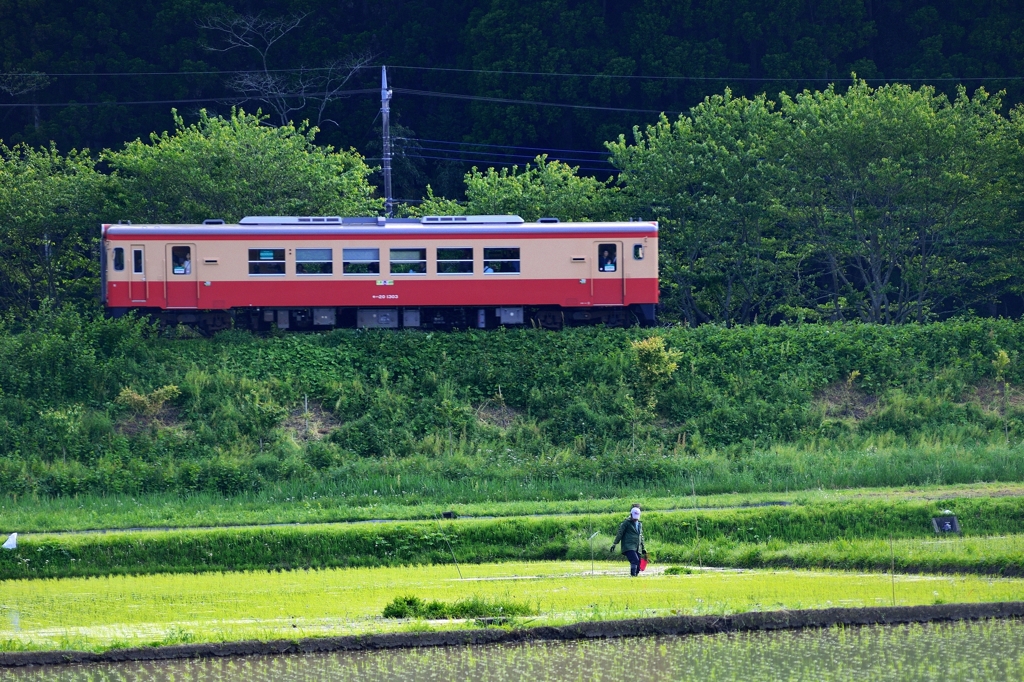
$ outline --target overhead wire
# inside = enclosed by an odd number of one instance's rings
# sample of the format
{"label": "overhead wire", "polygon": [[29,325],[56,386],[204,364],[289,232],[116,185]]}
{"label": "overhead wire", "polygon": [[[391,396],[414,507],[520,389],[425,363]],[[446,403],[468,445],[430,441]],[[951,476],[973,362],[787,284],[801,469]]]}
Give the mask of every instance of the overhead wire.
{"label": "overhead wire", "polygon": [[572,149],[565,149],[542,147],[523,146],[508,144],[498,144],[456,141],[438,140],[426,138],[417,138],[395,137],[394,140],[412,140],[418,142],[423,142],[493,148],[533,150],[544,152],[565,152],[582,154],[605,155],[609,154],[608,150],[599,151]]}
{"label": "overhead wire", "polygon": [[[25,103],[0,103],[0,108],[47,107],[103,106],[129,106],[215,102],[239,102],[268,99],[251,96],[247,96],[237,95],[224,95],[202,98],[155,100],[118,101],[76,102],[55,103],[51,102]],[[376,93],[380,92],[380,88],[369,88],[340,91],[334,94],[340,97],[348,95]],[[273,96],[276,97],[310,97],[310,94],[288,93]]]}
{"label": "overhead wire", "polygon": [[536,100],[522,100],[518,99],[448,93],[402,88],[393,88],[392,91],[397,94],[433,97],[507,104],[527,104],[536,106],[618,112],[668,114],[682,113],[680,110],[672,111],[656,109],[614,107],[548,102]]}
{"label": "overhead wire", "polygon": [[[388,69],[426,71],[473,73],[503,75],[541,76],[560,77],[653,80],[771,82],[832,82],[846,80],[850,76],[836,77],[827,77],[737,76],[673,76],[618,74],[582,74],[559,72],[541,72],[433,67],[409,66],[387,64]],[[969,81],[992,80],[998,81],[1015,80],[1024,80],[1024,76],[996,76],[958,77],[943,76],[935,77],[857,78],[869,82],[926,81]]]}
{"label": "overhead wire", "polygon": [[[716,82],[833,82],[846,80],[848,76],[803,77],[783,76],[726,76],[578,73],[547,71],[530,71],[417,66],[388,64],[374,64],[351,66],[352,71],[375,70],[385,65],[389,69],[430,72],[569,78],[600,78],[622,80],[705,81]],[[218,75],[232,75],[262,73],[296,73],[335,70],[345,70],[334,67],[300,67],[269,69],[218,69],[175,71],[65,72],[17,72],[0,74],[0,76],[18,77],[127,77]],[[1024,75],[996,76],[943,76],[898,76],[886,78],[859,78],[867,82],[889,82],[908,81],[915,82],[1002,81],[1024,81]]]}
{"label": "overhead wire", "polygon": [[[447,157],[428,155],[417,155],[416,158],[421,158],[434,160],[451,161],[459,162],[469,165],[492,165],[499,166],[503,165],[507,166],[510,162],[509,160],[493,159],[469,159],[457,157]],[[579,170],[588,172],[605,173],[619,173],[618,169],[613,168],[591,168],[579,166]],[[523,166],[528,165],[524,161]]]}
{"label": "overhead wire", "polygon": [[[501,153],[488,150],[488,151],[456,150],[426,146],[420,146],[416,147],[404,147],[405,154],[413,154],[420,150],[447,153],[455,153],[467,155],[494,157],[508,157],[514,159],[524,159],[528,161],[532,161],[537,158],[538,154],[525,154]],[[553,159],[561,161],[575,161],[583,163],[611,163],[607,160],[588,158],[578,158],[556,155],[552,155]]]}

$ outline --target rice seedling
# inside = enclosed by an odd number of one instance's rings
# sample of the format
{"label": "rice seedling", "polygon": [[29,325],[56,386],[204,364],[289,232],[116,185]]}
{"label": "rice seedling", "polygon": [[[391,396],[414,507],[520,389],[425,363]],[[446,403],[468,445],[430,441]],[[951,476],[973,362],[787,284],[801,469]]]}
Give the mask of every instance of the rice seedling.
{"label": "rice seedling", "polygon": [[[823,630],[747,632],[688,637],[661,637],[415,649],[318,654],[65,666],[57,674],[62,682],[158,682],[218,682],[242,679],[253,682],[296,682],[307,680],[361,680],[367,682],[397,682],[403,680],[479,680],[483,682],[512,682],[527,678],[538,682],[611,681],[640,677],[655,679],[696,679],[728,682],[744,680],[836,682],[854,680],[913,682],[1021,679],[1024,674],[1024,624],[1018,621],[1001,620],[901,626],[837,627]],[[0,670],[1,682],[48,682],[56,677],[54,669]]]}
{"label": "rice seedling", "polygon": [[[399,631],[412,629],[477,627],[472,621],[441,624],[430,621],[381,618],[382,609],[392,600],[405,596],[451,603],[466,600],[524,603],[538,612],[531,625],[675,614],[725,614],[755,610],[870,606],[890,604],[890,584],[888,575],[823,571],[697,571],[688,575],[647,575],[635,580],[626,577],[624,563],[598,562],[593,576],[588,562],[537,562],[464,565],[462,580],[452,566],[418,566],[185,575],[122,576],[4,582],[0,606],[0,648],[92,649],[183,642],[207,642],[318,636]],[[897,605],[915,605],[948,602],[1010,601],[1024,599],[1024,580],[963,576],[896,576]]]}

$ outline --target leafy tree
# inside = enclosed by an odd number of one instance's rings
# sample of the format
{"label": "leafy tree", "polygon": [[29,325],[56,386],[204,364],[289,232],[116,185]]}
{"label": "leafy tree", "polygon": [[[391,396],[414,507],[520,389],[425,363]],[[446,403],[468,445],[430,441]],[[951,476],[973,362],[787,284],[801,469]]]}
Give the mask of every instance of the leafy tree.
{"label": "leafy tree", "polygon": [[670,317],[679,316],[691,325],[706,322],[749,323],[772,312],[781,298],[779,281],[800,257],[787,254],[787,239],[774,222],[772,190],[777,168],[771,159],[778,138],[785,135],[784,123],[766,97],[736,98],[727,90],[724,95],[711,97],[673,123],[663,116],[659,122],[643,129],[634,128],[634,144],[629,144],[624,136],[608,145],[615,165],[620,168],[624,193],[635,214],[660,221],[660,265],[665,307]]}
{"label": "leafy tree", "polygon": [[93,297],[99,286],[96,256],[100,219],[104,207],[113,195],[113,184],[109,178],[97,172],[95,160],[84,150],[61,155],[55,147],[35,149],[23,144],[10,148],[0,143],[0,306],[19,315],[36,308],[46,298],[57,306],[67,300]]}
{"label": "leafy tree", "polygon": [[312,144],[317,129],[288,125],[275,128],[260,125],[264,117],[234,110],[229,118],[210,116],[203,110],[197,123],[188,126],[175,111],[175,132],[151,135],[149,143],[137,139],[117,151],[106,150],[101,158],[116,172],[125,191],[126,217],[139,222],[199,222],[210,217],[236,221],[246,215],[376,215],[381,206],[366,178],[372,171],[355,151],[339,152]]}
{"label": "leafy tree", "polygon": [[410,210],[413,215],[436,215],[469,214],[473,215],[506,214],[518,215],[527,220],[535,220],[541,217],[554,217],[568,221],[614,220],[618,213],[618,191],[610,181],[602,182],[590,177],[578,175],[578,169],[558,161],[548,161],[546,155],[541,155],[521,171],[515,166],[498,170],[490,168],[483,172],[474,167],[465,177],[467,202],[463,205],[435,196],[429,186],[427,196],[420,206]]}
{"label": "leafy tree", "polygon": [[858,80],[843,95],[832,88],[782,98],[782,113],[790,125],[782,179],[774,194],[805,241],[813,246],[823,272],[828,312],[833,319],[858,318],[865,321],[885,323],[924,320],[941,311],[950,299],[970,299],[968,289],[977,275],[972,264],[976,252],[967,241],[999,227],[997,216],[1005,162],[991,154],[1006,122],[998,113],[1000,101],[981,90],[972,99],[961,89],[953,103],[927,85],[915,91],[906,85],[888,85],[875,90]]}

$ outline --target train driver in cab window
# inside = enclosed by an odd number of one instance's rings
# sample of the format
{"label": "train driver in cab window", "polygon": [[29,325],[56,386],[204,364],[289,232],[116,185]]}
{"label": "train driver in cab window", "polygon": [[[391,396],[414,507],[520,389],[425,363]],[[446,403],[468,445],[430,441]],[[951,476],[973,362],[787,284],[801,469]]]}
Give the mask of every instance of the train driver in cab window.
{"label": "train driver in cab window", "polygon": [[615,272],[617,268],[617,252],[616,245],[612,244],[602,244],[599,248],[599,270],[603,272]]}

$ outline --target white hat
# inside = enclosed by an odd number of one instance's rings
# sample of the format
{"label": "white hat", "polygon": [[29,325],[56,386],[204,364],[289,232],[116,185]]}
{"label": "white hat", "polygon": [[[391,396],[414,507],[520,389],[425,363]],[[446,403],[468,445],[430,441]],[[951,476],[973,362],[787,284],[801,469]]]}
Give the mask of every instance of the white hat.
{"label": "white hat", "polygon": [[636,520],[640,518],[641,511],[639,507],[634,507],[631,511],[631,518]]}

